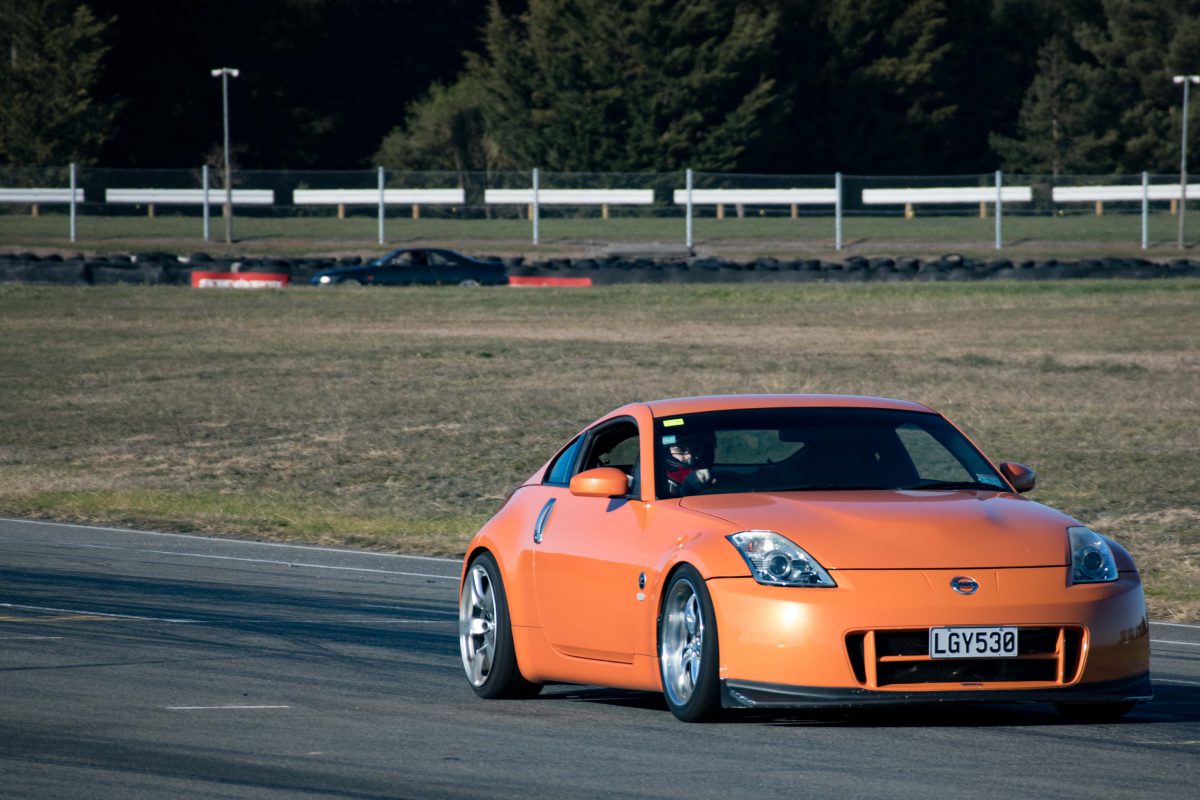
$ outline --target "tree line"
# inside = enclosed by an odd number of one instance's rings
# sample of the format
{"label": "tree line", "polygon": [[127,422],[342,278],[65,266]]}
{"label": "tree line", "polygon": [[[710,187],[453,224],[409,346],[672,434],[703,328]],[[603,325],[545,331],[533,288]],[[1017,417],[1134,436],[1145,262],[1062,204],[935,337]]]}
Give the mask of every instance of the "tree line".
{"label": "tree line", "polygon": [[230,91],[238,166],[249,168],[357,168],[380,164],[394,169],[484,172],[532,168],[575,172],[708,171],[795,174],[926,174],[1006,171],[1038,174],[1168,172],[1178,168],[1182,94],[1172,75],[1200,73],[1200,0],[445,0],[295,0],[142,2],[138,0],[0,0],[0,109],[0,163],[180,167],[210,157],[219,138],[218,89],[207,69],[233,65],[243,72]]}

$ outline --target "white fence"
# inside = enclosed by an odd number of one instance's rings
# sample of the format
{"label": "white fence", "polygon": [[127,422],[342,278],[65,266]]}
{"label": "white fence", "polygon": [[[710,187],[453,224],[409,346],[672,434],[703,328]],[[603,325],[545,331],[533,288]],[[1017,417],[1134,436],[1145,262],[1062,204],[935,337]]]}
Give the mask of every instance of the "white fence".
{"label": "white fence", "polygon": [[528,204],[581,206],[588,205],[649,205],[654,203],[654,193],[652,189],[634,190],[607,189],[603,190],[573,189],[562,190],[550,189],[487,189],[485,193],[485,203],[489,204],[530,205]]}
{"label": "white fence", "polygon": [[529,189],[489,189],[485,191],[484,202],[489,205],[521,205],[530,207],[529,215],[535,222],[534,244],[538,241],[536,224],[540,206],[600,206],[602,218],[609,219],[610,206],[628,205],[633,206],[646,206],[654,204],[654,193],[652,189],[623,190],[619,189]]}
{"label": "white fence", "polygon": [[[170,189],[150,188],[134,189],[118,188],[105,190],[105,203],[156,206],[154,205],[183,205],[200,206],[214,201],[223,202],[224,194],[222,190],[188,189]],[[271,190],[232,189],[230,193],[232,205],[273,205],[275,201],[275,193]]]}
{"label": "white fence", "polygon": [[0,203],[22,204],[68,204],[81,202],[85,200],[84,191],[79,189],[41,188],[0,188]]}
{"label": "white fence", "polygon": [[[204,236],[208,241],[208,218],[211,205],[258,209],[270,215],[291,208],[336,207],[340,219],[350,206],[378,208],[379,243],[385,242],[384,223],[387,209],[411,205],[413,219],[419,219],[423,205],[455,210],[455,214],[507,206],[528,209],[533,243],[538,244],[541,209],[589,209],[608,220],[612,208],[619,214],[683,215],[685,245],[693,248],[693,218],[723,218],[730,207],[742,218],[750,207],[759,216],[821,217],[830,212],[810,210],[826,206],[832,213],[834,247],[843,249],[842,219],[868,216],[871,209],[902,205],[904,217],[962,215],[962,207],[978,206],[980,218],[994,217],[995,249],[1003,247],[1003,209],[1034,207],[1047,218],[1080,212],[1079,204],[1094,204],[1096,215],[1104,214],[1104,204],[1141,204],[1142,248],[1147,246],[1147,220],[1151,203],[1169,203],[1174,214],[1181,198],[1200,199],[1200,182],[1182,186],[1159,177],[1153,184],[1144,173],[1140,184],[1096,183],[1052,186],[1050,180],[1022,178],[1014,185],[1005,185],[1003,174],[933,178],[851,178],[848,190],[844,176],[792,176],[756,176],[701,175],[700,187],[691,171],[669,174],[585,175],[551,174],[551,186],[542,186],[539,172],[468,176],[392,173],[392,179],[418,184],[410,188],[389,187],[384,169],[343,174],[341,187],[333,173],[238,173],[244,183],[271,182],[278,188],[235,188],[229,191],[208,185],[209,170],[174,171],[168,184],[203,179],[200,189],[128,184],[133,180],[114,171],[89,170],[88,195],[77,184],[77,169],[70,167],[70,186],[0,186],[0,204],[29,206],[36,216],[38,204],[69,204],[71,212],[71,238],[74,242],[76,207],[99,195],[106,206],[143,206],[153,218],[156,206],[203,206]],[[126,185],[104,186],[95,175],[111,173]],[[360,187],[366,180],[378,184],[370,189]],[[512,212],[500,212],[500,216],[512,219]],[[455,179],[463,185],[444,185]]]}
{"label": "white fence", "polygon": [[799,206],[836,206],[840,200],[837,188],[821,189],[788,188],[784,189],[710,189],[674,190],[673,201],[676,206],[715,206],[717,219],[724,219],[725,207],[732,205],[741,213],[745,206],[790,206],[792,218],[797,218]]}
{"label": "white fence", "polygon": [[[336,206],[339,219],[345,217],[345,209],[347,205],[379,206],[382,221],[384,208],[395,205],[411,205],[413,219],[419,219],[421,205],[440,205],[461,206],[465,204],[465,192],[461,189],[385,189],[296,189],[293,193],[293,203],[298,206]],[[380,235],[382,244],[383,234],[381,221]]]}
{"label": "white fence", "polygon": [[[1052,191],[1053,200],[1057,203],[1079,202],[1140,201],[1144,199],[1151,201],[1178,201],[1182,194],[1180,184],[1150,184],[1143,185],[1093,185],[1066,187],[1054,187]],[[1200,198],[1200,184],[1186,184],[1186,194],[1188,199]]]}

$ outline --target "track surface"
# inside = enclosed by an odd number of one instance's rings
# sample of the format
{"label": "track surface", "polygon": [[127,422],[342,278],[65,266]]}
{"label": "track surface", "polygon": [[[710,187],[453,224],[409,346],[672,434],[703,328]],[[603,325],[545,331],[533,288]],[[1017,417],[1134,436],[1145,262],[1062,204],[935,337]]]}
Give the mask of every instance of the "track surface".
{"label": "track surface", "polygon": [[1156,701],[1138,707],[1120,725],[1066,725],[1049,706],[985,706],[752,717],[714,726],[676,723],[656,695],[566,686],[549,687],[538,700],[491,702],[476,699],[461,674],[454,621],[458,564],[440,560],[0,519],[0,796],[25,798],[254,797],[592,797],[721,798],[755,796],[874,797],[1192,797],[1200,777],[1200,627],[1152,624]]}

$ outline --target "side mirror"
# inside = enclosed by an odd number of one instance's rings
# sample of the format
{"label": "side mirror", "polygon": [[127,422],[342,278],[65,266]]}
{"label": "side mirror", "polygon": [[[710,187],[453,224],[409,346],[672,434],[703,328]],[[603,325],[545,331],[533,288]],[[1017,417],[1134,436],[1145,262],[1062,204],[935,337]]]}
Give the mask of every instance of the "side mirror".
{"label": "side mirror", "polygon": [[623,497],[629,492],[629,485],[626,473],[619,469],[612,467],[601,467],[584,471],[575,475],[570,481],[569,490],[573,495],[585,497]]}
{"label": "side mirror", "polygon": [[1036,480],[1036,474],[1034,470],[1026,465],[1015,462],[1002,462],[999,466],[1000,470],[1018,492],[1022,493],[1027,492],[1035,488]]}

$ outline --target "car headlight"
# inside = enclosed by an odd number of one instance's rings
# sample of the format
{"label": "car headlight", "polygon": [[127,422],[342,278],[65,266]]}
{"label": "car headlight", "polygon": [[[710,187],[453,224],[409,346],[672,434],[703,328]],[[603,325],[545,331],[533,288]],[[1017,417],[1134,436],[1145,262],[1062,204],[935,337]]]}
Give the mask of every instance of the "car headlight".
{"label": "car headlight", "polygon": [[1118,579],[1118,571],[1112,551],[1105,537],[1087,527],[1076,526],[1068,528],[1071,556],[1071,584],[1114,582]]}
{"label": "car headlight", "polygon": [[319,283],[324,285],[325,284],[329,284],[332,280],[330,276],[324,275],[319,277]]}
{"label": "car headlight", "polygon": [[747,563],[755,580],[761,584],[780,586],[836,587],[836,583],[825,569],[802,548],[780,534],[770,531],[753,530],[735,533],[726,537],[737,549]]}

